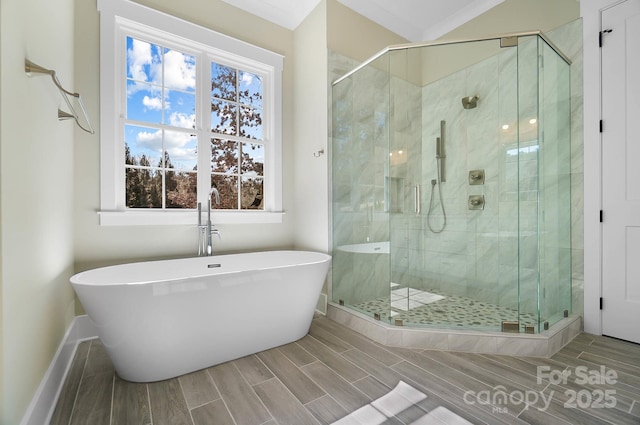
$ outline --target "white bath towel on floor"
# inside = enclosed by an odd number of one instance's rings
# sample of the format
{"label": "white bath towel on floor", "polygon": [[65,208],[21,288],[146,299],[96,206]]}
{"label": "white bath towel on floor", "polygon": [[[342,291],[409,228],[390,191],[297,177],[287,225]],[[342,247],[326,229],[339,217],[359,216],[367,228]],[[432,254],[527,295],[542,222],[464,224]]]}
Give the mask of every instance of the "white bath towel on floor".
{"label": "white bath towel on floor", "polygon": [[[378,425],[397,415],[412,406],[427,398],[425,394],[419,391],[402,381],[400,381],[393,390],[372,402],[356,410],[350,414],[333,423],[332,425]],[[416,420],[410,425],[474,425],[442,406],[439,406]]]}

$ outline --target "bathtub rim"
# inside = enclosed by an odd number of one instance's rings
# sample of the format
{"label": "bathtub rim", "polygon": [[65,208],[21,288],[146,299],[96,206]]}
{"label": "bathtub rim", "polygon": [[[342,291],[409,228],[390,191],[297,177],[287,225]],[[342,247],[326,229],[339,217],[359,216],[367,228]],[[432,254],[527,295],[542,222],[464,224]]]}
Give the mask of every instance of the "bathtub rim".
{"label": "bathtub rim", "polygon": [[[319,264],[331,261],[333,257],[328,253],[306,250],[267,250],[265,251],[256,251],[221,254],[210,256],[202,256],[135,261],[128,263],[122,263],[88,269],[74,274],[68,279],[73,286],[109,287],[116,286],[133,286],[174,282],[182,282],[186,280],[202,278],[210,276],[219,276],[237,273],[264,271],[315,264]],[[205,272],[192,273],[173,277],[165,277],[154,279],[123,281],[98,282],[82,279],[95,274],[109,272],[119,269],[131,269],[141,267],[148,267],[159,263],[170,264],[187,263],[192,262],[197,264],[202,263],[218,264],[225,259],[241,257],[251,257],[265,254],[270,255],[303,255],[309,257],[303,261],[271,264],[259,267],[234,268],[227,270],[220,268],[207,268]]]}

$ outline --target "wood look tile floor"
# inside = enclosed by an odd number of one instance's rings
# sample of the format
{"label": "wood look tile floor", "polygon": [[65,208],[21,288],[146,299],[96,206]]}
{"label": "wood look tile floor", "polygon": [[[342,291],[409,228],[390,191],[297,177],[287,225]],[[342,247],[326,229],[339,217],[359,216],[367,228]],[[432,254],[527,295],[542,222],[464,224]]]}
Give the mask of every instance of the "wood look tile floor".
{"label": "wood look tile floor", "polygon": [[426,399],[387,420],[384,424],[444,424],[423,420],[428,412],[442,406],[472,424],[640,424],[640,345],[583,333],[550,359],[459,353],[384,347],[324,317],[316,317],[307,336],[296,342],[165,381],[146,384],[125,382],[118,377],[99,340],[86,341],[79,346],[51,421],[52,425],[84,424],[99,425],[283,425],[330,424],[389,392],[402,380],[427,395]]}

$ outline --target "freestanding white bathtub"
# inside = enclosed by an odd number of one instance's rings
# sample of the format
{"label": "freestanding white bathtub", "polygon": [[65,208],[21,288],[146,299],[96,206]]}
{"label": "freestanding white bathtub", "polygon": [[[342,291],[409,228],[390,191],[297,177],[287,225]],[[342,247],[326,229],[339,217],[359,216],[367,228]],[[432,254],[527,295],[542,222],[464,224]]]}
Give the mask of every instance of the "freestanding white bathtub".
{"label": "freestanding white bathtub", "polygon": [[298,340],[308,333],[320,292],[329,267],[331,256],[321,253],[298,251],[271,251],[135,263],[100,268],[79,273],[71,277],[70,281],[88,315],[98,329],[98,333],[120,377],[133,382],[149,382],[167,379]]}

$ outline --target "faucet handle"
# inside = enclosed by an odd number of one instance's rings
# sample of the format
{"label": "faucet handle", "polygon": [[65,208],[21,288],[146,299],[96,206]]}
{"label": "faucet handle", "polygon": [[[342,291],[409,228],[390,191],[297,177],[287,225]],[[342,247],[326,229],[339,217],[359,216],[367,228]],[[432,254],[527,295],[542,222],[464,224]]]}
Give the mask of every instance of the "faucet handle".
{"label": "faucet handle", "polygon": [[211,231],[211,235],[215,235],[218,236],[219,239],[221,239],[221,234],[220,230],[216,228],[212,228]]}

